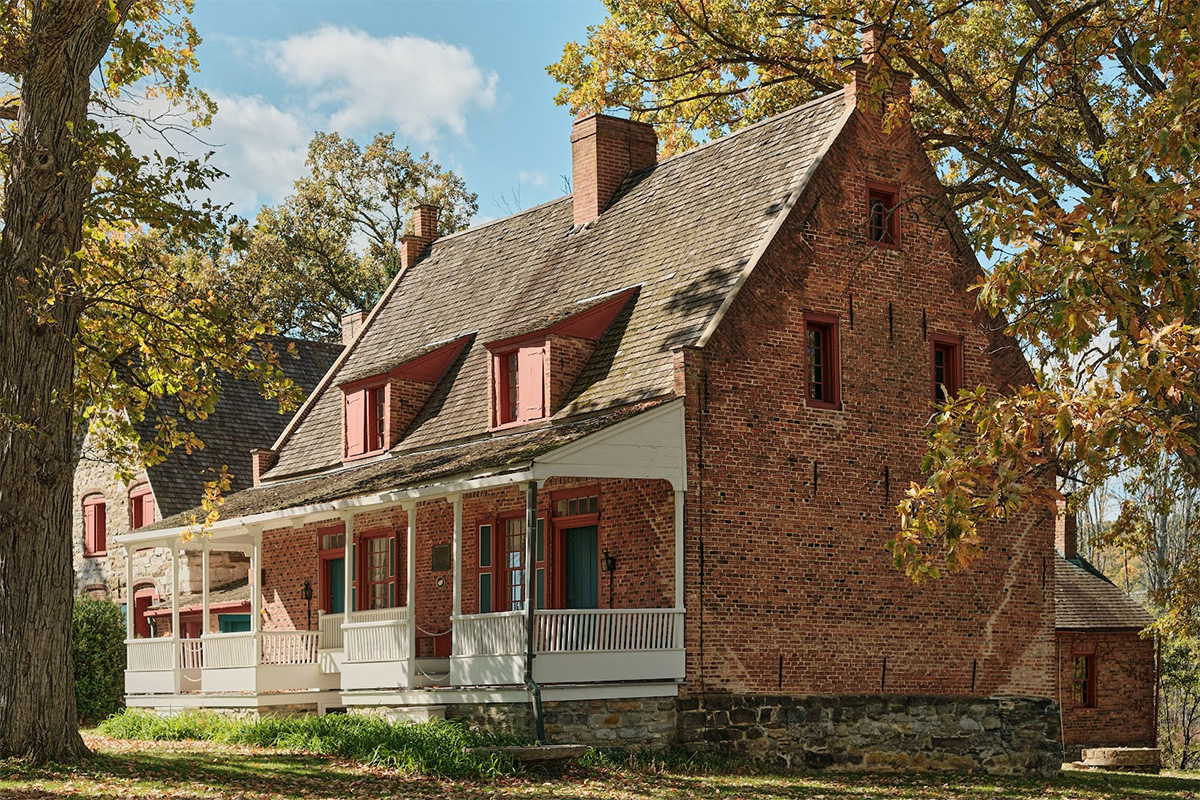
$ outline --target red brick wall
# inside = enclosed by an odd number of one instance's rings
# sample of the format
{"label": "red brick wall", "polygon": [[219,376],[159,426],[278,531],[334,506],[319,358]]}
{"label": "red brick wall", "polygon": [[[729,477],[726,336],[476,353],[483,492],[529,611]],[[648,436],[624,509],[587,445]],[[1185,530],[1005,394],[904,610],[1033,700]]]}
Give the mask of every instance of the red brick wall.
{"label": "red brick wall", "polygon": [[[539,514],[549,519],[552,515],[551,503],[554,491],[595,485],[599,491],[599,515],[598,528],[599,548],[608,550],[617,560],[617,569],[612,575],[612,608],[668,608],[674,606],[674,501],[670,485],[663,481],[551,479],[539,493]],[[464,495],[464,575],[463,613],[478,613],[478,529],[481,524],[493,524],[499,515],[523,510],[525,506],[524,489],[511,487]],[[599,598],[601,608],[609,607],[609,574],[600,575]]]}
{"label": "red brick wall", "polygon": [[595,350],[596,343],[587,339],[551,334],[546,339],[545,382],[547,389],[547,416],[552,415],[562,408],[575,381]]}
{"label": "red brick wall", "polygon": [[387,428],[385,447],[389,449],[394,446],[402,439],[416,416],[426,403],[434,387],[432,383],[395,378],[390,378],[387,384],[387,408],[389,417]]}
{"label": "red brick wall", "polygon": [[[909,481],[919,481],[930,403],[930,333],[963,335],[964,385],[1007,385],[1028,375],[1022,359],[977,311],[968,288],[978,272],[960,253],[947,228],[937,178],[909,131],[886,137],[855,119],[832,150],[706,347],[677,359],[678,377],[694,389],[687,399],[689,466],[687,574],[687,691],[971,693],[996,694],[1053,697],[1053,519],[1040,511],[985,530],[986,553],[971,572],[916,586],[894,570],[884,546],[897,525],[895,507]],[[804,312],[828,313],[839,318],[842,410],[806,408]],[[897,184],[904,200],[899,249],[872,248],[865,237],[867,180]]]}
{"label": "red brick wall", "polygon": [[[1153,638],[1143,638],[1135,631],[1057,631],[1059,698],[1063,721],[1063,742],[1068,752],[1091,746],[1153,747],[1155,736],[1155,646]],[[1096,707],[1077,706],[1072,694],[1073,657],[1078,654],[1092,654],[1095,659],[1096,685]]]}

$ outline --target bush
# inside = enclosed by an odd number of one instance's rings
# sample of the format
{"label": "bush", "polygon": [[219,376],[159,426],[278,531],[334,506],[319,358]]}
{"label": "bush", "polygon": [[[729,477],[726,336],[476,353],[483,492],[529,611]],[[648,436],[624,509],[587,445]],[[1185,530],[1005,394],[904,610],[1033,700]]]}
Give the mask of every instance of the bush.
{"label": "bush", "polygon": [[126,664],[125,627],[119,606],[108,600],[98,600],[85,596],[76,597],[74,606],[72,655],[74,671],[77,714],[83,724],[94,724],[120,711],[123,705],[124,683],[124,672]]}
{"label": "bush", "polygon": [[188,712],[166,717],[143,711],[127,710],[100,725],[100,733],[117,738],[152,740],[202,739],[234,744],[290,749],[356,760],[367,764],[392,768],[408,773],[452,777],[493,777],[517,771],[510,759],[499,755],[483,756],[466,752],[466,748],[516,744],[514,739],[469,730],[456,723],[440,720],[421,723],[391,723],[381,718],[345,714],[303,717],[236,719],[209,712]]}

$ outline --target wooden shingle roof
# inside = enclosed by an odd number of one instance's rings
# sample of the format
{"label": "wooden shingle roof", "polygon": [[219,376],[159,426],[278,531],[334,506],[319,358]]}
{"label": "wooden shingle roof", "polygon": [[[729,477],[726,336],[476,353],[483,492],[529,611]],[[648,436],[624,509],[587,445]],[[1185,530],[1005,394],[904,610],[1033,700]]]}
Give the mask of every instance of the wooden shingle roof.
{"label": "wooden shingle roof", "polygon": [[840,91],[630,175],[600,218],[576,229],[570,196],[436,241],[424,258],[398,277],[341,363],[333,370],[278,443],[279,455],[266,480],[291,479],[342,467],[342,398],[338,386],[350,378],[387,372],[415,352],[434,344],[473,334],[471,344],[396,450],[415,451],[488,436],[488,357],[483,344],[530,332],[591,306],[600,298],[637,286],[638,293],[611,326],[554,422],[670,395],[673,385],[672,348],[696,343],[737,286],[742,274],[802,189],[807,176],[849,115],[844,93]]}
{"label": "wooden shingle roof", "polygon": [[1061,630],[1106,629],[1111,630],[1142,630],[1154,621],[1151,615],[1125,592],[1113,584],[1082,557],[1067,559],[1056,553],[1055,590],[1055,628]]}
{"label": "wooden shingle roof", "polygon": [[[252,486],[251,449],[269,447],[284,429],[292,415],[281,414],[277,399],[264,399],[252,381],[227,378],[221,382],[219,401],[206,419],[185,421],[182,425],[199,437],[205,446],[188,453],[181,449],[171,452],[164,461],[147,469],[148,479],[162,517],[169,517],[197,506],[203,495],[205,482],[215,479],[223,464],[229,467],[232,492]],[[308,396],[341,352],[343,346],[274,336],[271,342],[279,356],[281,370]],[[134,426],[143,438],[153,438],[158,416],[179,416],[172,408],[155,408]],[[294,355],[287,353],[289,344],[295,349]]]}

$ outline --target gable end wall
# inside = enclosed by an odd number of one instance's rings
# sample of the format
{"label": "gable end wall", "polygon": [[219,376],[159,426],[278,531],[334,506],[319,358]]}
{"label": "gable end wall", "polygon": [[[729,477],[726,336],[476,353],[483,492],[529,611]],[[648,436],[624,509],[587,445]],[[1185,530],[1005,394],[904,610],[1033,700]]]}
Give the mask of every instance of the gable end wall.
{"label": "gable end wall", "polygon": [[[930,407],[930,334],[963,335],[964,385],[1014,383],[1029,374],[1023,360],[999,335],[989,335],[967,289],[979,272],[971,257],[964,257],[938,209],[944,208],[941,188],[914,135],[906,129],[886,137],[857,113],[843,131],[701,354],[688,357],[687,673],[686,692],[880,693],[1054,696],[1053,520],[1039,509],[985,530],[986,554],[973,570],[917,587],[893,569],[885,545],[898,524],[895,508],[910,481],[919,481]],[[804,392],[804,312],[832,314],[839,318],[842,410],[806,408]],[[867,180],[899,185],[903,198],[900,249],[872,249],[865,238]]]}

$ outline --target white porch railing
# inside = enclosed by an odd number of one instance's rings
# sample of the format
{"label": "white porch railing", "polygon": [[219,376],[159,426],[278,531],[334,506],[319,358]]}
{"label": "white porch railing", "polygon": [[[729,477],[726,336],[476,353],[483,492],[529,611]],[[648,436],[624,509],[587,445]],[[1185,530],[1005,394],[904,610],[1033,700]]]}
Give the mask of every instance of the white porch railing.
{"label": "white porch railing", "polygon": [[179,641],[180,653],[180,665],[182,669],[198,669],[202,668],[203,646],[202,639],[192,639],[183,639]]}
{"label": "white porch railing", "polygon": [[282,665],[313,664],[317,662],[317,655],[319,633],[315,631],[264,631],[260,633],[261,649],[261,659],[259,663],[265,665]]}
{"label": "white porch railing", "polygon": [[[327,614],[323,613],[319,616],[318,625],[320,634],[319,643],[320,649],[342,649],[346,646],[342,628],[345,621],[345,614]],[[396,620],[407,620],[407,615],[405,607],[357,611],[352,614],[352,624]]]}
{"label": "white porch railing", "polygon": [[174,670],[176,665],[175,658],[175,649],[177,640],[172,637],[159,638],[127,639],[127,669],[131,671],[149,671]]}
{"label": "white porch railing", "polygon": [[452,652],[454,656],[480,656],[516,654],[524,651],[524,611],[511,611],[498,613],[463,615],[453,619]]}
{"label": "white porch railing", "polygon": [[682,613],[668,609],[556,609],[537,611],[535,617],[535,651],[541,653],[574,652],[638,651],[681,648]]}
{"label": "white porch railing", "polygon": [[407,607],[354,612],[353,623],[342,625],[346,662],[396,661],[408,659],[409,653]]}
{"label": "white porch railing", "polygon": [[256,634],[249,632],[210,634],[202,636],[203,657],[202,662],[204,668],[253,667],[257,662],[257,647]]}

